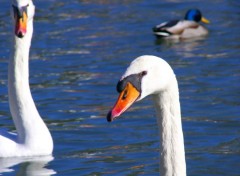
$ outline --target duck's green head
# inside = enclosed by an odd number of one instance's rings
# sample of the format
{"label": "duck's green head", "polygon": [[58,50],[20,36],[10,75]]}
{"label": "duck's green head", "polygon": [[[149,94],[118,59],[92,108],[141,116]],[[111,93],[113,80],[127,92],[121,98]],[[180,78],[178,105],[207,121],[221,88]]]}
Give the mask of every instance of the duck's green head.
{"label": "duck's green head", "polygon": [[200,21],[204,23],[210,23],[209,20],[208,20],[202,16],[201,12],[199,11],[201,10],[195,9],[191,9],[189,10],[188,10],[186,14],[184,19],[187,20],[193,21],[200,22]]}

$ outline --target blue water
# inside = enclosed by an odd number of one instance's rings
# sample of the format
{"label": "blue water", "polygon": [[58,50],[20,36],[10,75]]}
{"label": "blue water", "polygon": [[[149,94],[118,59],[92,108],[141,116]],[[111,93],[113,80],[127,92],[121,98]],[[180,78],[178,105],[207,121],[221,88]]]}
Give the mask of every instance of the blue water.
{"label": "blue water", "polygon": [[[35,1],[36,11],[32,44],[30,58],[30,80],[32,93],[39,111],[51,132],[54,140],[54,150],[53,157],[16,158],[6,159],[0,159],[1,175],[88,175],[97,176],[104,175],[127,175],[131,176],[142,175],[158,175],[159,170],[158,131],[152,103],[150,98],[137,103],[113,123],[107,123],[105,118],[108,111],[116,101],[117,95],[115,86],[128,64],[135,58],[144,54],[156,55],[165,59],[171,64],[177,76],[179,84],[188,175],[195,176],[213,176],[240,175],[240,56],[239,52],[240,46],[240,5],[239,1],[220,0],[216,1],[151,1],[146,0],[112,1],[108,0],[90,1],[41,0]],[[212,21],[207,27],[210,32],[208,36],[192,40],[176,42],[165,42],[157,40],[152,34],[151,28],[155,25],[168,19],[184,16],[187,9],[196,7],[200,9],[205,17]],[[9,54],[11,34],[10,2],[3,1],[0,8],[0,128],[8,128],[14,132],[14,127],[9,110],[7,92],[7,65]]]}

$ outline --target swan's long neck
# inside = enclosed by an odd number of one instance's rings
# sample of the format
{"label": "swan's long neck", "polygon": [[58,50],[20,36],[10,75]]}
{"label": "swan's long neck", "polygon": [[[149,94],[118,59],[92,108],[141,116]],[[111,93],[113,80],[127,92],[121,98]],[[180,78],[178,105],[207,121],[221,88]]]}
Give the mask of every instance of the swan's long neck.
{"label": "swan's long neck", "polygon": [[29,50],[30,48],[33,29],[33,22],[32,20],[27,23],[27,33],[23,38],[19,38],[14,35],[14,44],[12,50],[12,55],[9,60],[8,77],[8,90],[10,110],[15,124],[18,135],[18,142],[23,144],[30,145],[37,145],[44,140],[48,140],[51,141],[51,136],[46,126],[40,116],[37,110],[30,91],[29,82]]}
{"label": "swan's long neck", "polygon": [[153,98],[156,110],[159,129],[160,139],[160,170],[161,176],[185,176],[186,174],[185,152],[184,151],[184,142],[182,129],[181,118],[180,104],[179,99],[179,94],[178,90],[177,81],[174,79],[169,89],[164,91],[159,94],[153,96]]}

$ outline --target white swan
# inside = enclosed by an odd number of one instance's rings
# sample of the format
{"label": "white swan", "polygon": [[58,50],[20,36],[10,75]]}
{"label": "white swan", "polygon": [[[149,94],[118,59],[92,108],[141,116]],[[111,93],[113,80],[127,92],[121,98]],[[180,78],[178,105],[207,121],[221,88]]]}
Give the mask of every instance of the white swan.
{"label": "white swan", "polygon": [[160,170],[161,176],[186,176],[186,166],[185,159],[184,142],[181,121],[181,115],[179,97],[178,84],[174,73],[169,64],[162,59],[155,56],[146,55],[139,57],[132,62],[118,83],[117,90],[120,94],[116,103],[107,116],[107,120],[111,121],[120,115],[125,111],[136,101],[141,100],[148,95],[152,95],[156,110],[159,129],[160,141]]}
{"label": "white swan", "polygon": [[51,135],[47,127],[41,118],[37,110],[30,91],[29,82],[29,70],[28,66],[29,58],[29,52],[33,30],[33,20],[35,8],[31,0],[13,0],[12,9],[11,8],[14,24],[14,31],[15,29],[13,52],[11,56],[9,61],[8,76],[8,88],[9,102],[11,114],[15,125],[16,126],[17,134],[8,133],[4,133],[0,134],[0,157],[26,156],[47,155],[51,154],[53,149],[53,143]]}

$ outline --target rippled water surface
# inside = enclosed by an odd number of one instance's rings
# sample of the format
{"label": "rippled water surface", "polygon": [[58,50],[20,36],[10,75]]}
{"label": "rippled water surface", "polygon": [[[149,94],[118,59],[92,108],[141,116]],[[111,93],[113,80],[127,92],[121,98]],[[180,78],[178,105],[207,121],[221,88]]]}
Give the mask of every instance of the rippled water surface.
{"label": "rippled water surface", "polygon": [[[151,99],[149,98],[137,103],[118,119],[112,123],[107,123],[105,118],[108,111],[112,106],[118,96],[115,87],[118,80],[129,63],[138,56],[145,54],[156,55],[165,59],[171,64],[177,76],[179,84],[188,176],[240,175],[240,57],[239,53],[240,45],[240,4],[239,0],[197,1],[170,1],[127,0],[121,1],[101,0],[97,1],[75,0],[70,1],[60,0],[42,0],[35,1],[36,11],[32,44],[30,58],[30,80],[32,93],[39,111],[51,132],[54,140],[55,147],[53,157],[18,158],[0,159],[0,171],[2,175],[102,175],[158,175],[159,171],[158,130]],[[167,19],[184,16],[187,9],[198,7],[211,22],[207,27],[210,31],[209,35],[203,38],[176,42],[165,42],[157,40],[152,34],[151,27]],[[1,1],[0,14],[0,128],[8,128],[15,131],[9,110],[7,91],[7,65],[9,54],[11,34],[10,1]]]}

